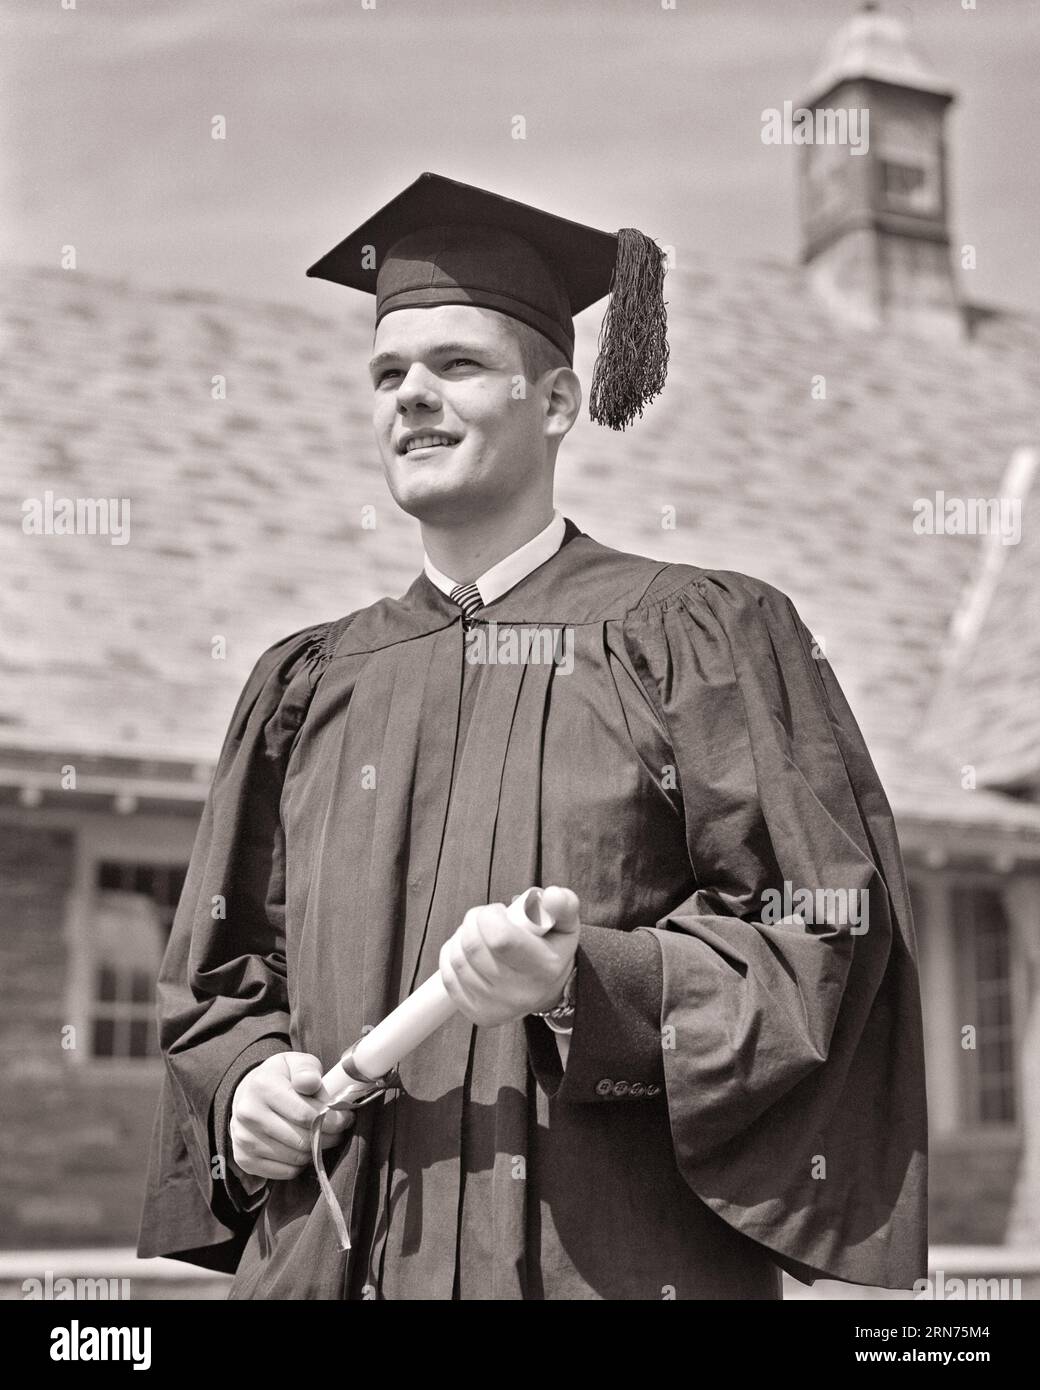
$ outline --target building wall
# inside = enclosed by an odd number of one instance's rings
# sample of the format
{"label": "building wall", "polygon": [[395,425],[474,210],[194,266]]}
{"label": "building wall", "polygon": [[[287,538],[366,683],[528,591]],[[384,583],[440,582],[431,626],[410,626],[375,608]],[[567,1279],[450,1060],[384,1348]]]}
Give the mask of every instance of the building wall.
{"label": "building wall", "polygon": [[81,1244],[126,1245],[135,1243],[149,1142],[161,1072],[157,1062],[92,1064],[83,1053],[86,1040],[73,985],[83,958],[80,934],[89,917],[82,910],[95,847],[108,843],[151,855],[186,855],[194,825],[145,828],[143,839],[125,818],[62,823],[36,812],[23,815],[24,825],[5,818],[0,823],[0,1047],[5,1064],[0,1071],[0,1172],[0,1248],[39,1248]]}
{"label": "building wall", "polygon": [[932,1243],[956,1245],[968,1244],[999,1245],[1005,1241],[1022,1148],[1020,1141],[1006,1139],[989,1142],[974,1142],[968,1137],[949,1136],[932,1139],[930,1158],[930,1234]]}

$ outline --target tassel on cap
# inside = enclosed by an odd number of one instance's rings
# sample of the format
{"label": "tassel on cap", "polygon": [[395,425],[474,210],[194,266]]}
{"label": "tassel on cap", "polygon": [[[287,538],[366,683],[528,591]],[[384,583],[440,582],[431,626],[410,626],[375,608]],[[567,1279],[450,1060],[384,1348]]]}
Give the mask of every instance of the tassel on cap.
{"label": "tassel on cap", "polygon": [[623,431],[663,389],[666,380],[669,352],[666,334],[667,320],[663,290],[665,269],[663,252],[651,238],[634,228],[622,228],[617,235],[618,247],[608,306],[601,328],[590,393],[590,417],[595,423]]}
{"label": "tassel on cap", "polygon": [[542,334],[572,364],[575,335],[573,317],[610,294],[590,394],[590,415],[595,422],[623,431],[664,388],[668,361],[662,251],[652,239],[632,227],[610,234],[468,184],[426,171],[310,267],[308,273],[376,296],[376,321],[397,310],[451,304],[474,305],[509,316]]}

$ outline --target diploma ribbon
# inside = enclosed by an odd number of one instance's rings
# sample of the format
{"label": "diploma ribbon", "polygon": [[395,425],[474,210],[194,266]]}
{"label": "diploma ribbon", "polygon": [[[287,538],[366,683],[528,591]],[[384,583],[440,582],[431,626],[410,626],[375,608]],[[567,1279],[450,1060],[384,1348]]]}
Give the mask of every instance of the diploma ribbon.
{"label": "diploma ribbon", "polygon": [[344,1071],[356,1084],[347,1098],[324,1105],[312,1118],[310,1133],[311,1154],[321,1193],[329,1209],[341,1250],[348,1251],[352,1248],[349,1233],[349,1217],[346,1217],[334,1192],[325,1167],[321,1143],[323,1118],[331,1112],[353,1111],[376,1099],[391,1089],[401,1089],[401,1080],[395,1069],[374,1080],[362,1077],[352,1065],[352,1056],[355,1044],[350,1047],[339,1062]]}

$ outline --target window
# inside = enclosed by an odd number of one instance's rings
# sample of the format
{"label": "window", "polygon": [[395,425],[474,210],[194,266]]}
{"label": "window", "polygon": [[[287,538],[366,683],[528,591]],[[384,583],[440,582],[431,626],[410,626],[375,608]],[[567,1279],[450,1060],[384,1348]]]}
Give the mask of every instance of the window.
{"label": "window", "polygon": [[904,207],[910,210],[929,211],[933,202],[928,186],[928,172],[921,166],[886,159],[882,164],[884,180],[884,195],[889,206]]}
{"label": "window", "polygon": [[937,218],[941,211],[941,132],[934,123],[890,116],[884,121],[879,144],[879,157],[882,206],[896,212]]}
{"label": "window", "polygon": [[965,1053],[969,1063],[966,1075],[965,1104],[967,1122],[979,1124],[1013,1123],[1016,1119],[1015,1056],[1012,1005],[1011,942],[1010,926],[1000,892],[996,887],[965,883],[954,886],[951,902],[956,938],[961,957],[966,1022],[975,1026],[976,1051]]}
{"label": "window", "polygon": [[883,206],[896,212],[932,217],[938,216],[941,207],[940,192],[939,165],[936,158],[901,150],[886,149],[880,160]]}
{"label": "window", "polygon": [[91,926],[91,988],[89,1030],[91,1056],[100,1059],[140,1059],[159,1056],[154,1013],[155,981],[186,874],[183,865],[159,865],[107,859],[97,863],[94,908]]}

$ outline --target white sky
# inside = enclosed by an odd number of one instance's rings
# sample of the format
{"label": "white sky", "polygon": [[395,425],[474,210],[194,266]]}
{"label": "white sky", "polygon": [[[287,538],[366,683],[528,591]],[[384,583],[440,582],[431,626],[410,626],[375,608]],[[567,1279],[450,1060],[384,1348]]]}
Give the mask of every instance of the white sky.
{"label": "white sky", "polygon": [[[802,95],[826,42],[856,6],[848,0],[677,0],[673,11],[657,0],[383,0],[251,0],[79,0],[66,12],[60,0],[0,0],[4,29],[2,256],[22,264],[57,265],[62,244],[76,245],[80,269],[164,288],[195,287],[293,302],[326,314],[336,311],[331,287],[304,278],[305,267],[419,173],[428,168],[608,228],[634,224],[677,250],[680,265],[695,266],[698,258],[796,258],[795,149],[761,144],[761,111]],[[1034,0],[979,0],[966,12],[961,0],[887,1],[885,8],[911,16],[917,43],[960,94],[949,120],[955,239],[976,245],[979,265],[964,289],[969,299],[1040,310],[1037,233],[1040,215],[1035,96],[1040,60],[1040,5]],[[209,138],[214,114],[227,117],[227,141]],[[511,119],[525,117],[527,140],[511,139]]]}

